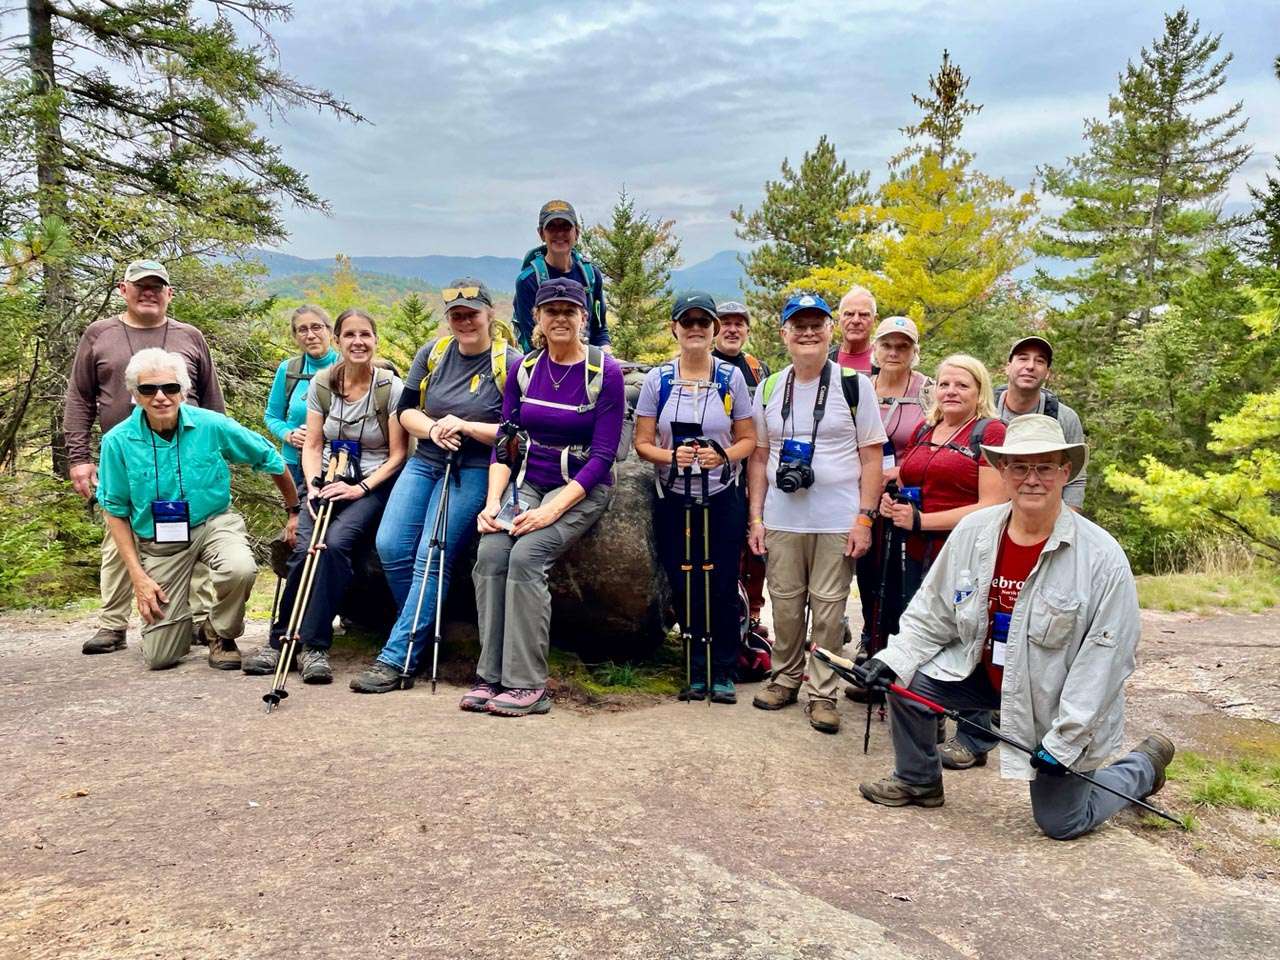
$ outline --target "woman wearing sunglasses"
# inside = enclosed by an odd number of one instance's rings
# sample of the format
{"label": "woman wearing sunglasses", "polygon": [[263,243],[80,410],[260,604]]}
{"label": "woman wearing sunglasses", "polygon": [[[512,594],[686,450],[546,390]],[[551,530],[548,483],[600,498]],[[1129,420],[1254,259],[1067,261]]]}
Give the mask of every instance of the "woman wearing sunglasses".
{"label": "woman wearing sunglasses", "polygon": [[[706,293],[691,290],[675,297],[670,330],[680,349],[676,358],[647,372],[636,407],[635,449],[640,457],[654,465],[659,495],[655,507],[655,530],[658,552],[672,588],[675,614],[691,644],[690,684],[679,694],[682,700],[711,698],[712,702],[735,703],[734,671],[739,651],[738,562],[746,531],[746,505],[733,486],[738,468],[755,448],[756,433],[751,416],[751,399],[744,375],[734,364],[714,358],[712,352],[720,325],[714,300]],[[705,636],[708,604],[710,612],[711,686],[708,691]],[[712,563],[709,597],[705,595],[704,547],[710,547],[705,560]],[[686,576],[686,550],[693,570]]]}
{"label": "woman wearing sunglasses", "polygon": [[[330,683],[333,675],[328,655],[332,642],[332,621],[353,577],[352,558],[359,548],[372,540],[406,451],[406,435],[392,414],[404,390],[399,378],[377,364],[377,326],[368,313],[348,308],[336,320],[335,333],[341,360],[312,378],[307,400],[306,438],[302,453],[303,474],[308,478],[307,503],[299,524],[298,541],[289,562],[289,573],[268,644],[244,660],[244,672],[261,676],[274,673],[310,543],[318,507],[327,500],[335,504],[299,631],[302,643],[299,666],[304,683]],[[331,458],[345,449],[349,464],[347,474],[327,483],[323,482]]]}
{"label": "woman wearing sunglasses", "polygon": [[267,402],[264,419],[267,427],[282,443],[282,455],[298,487],[305,486],[300,455],[306,438],[307,394],[311,379],[321,370],[331,366],[340,357],[332,344],[332,322],[327,312],[319,306],[303,305],[294,310],[291,317],[291,334],[302,352],[281,362],[278,366]]}
{"label": "woman wearing sunglasses", "polygon": [[[358,693],[383,693],[395,690],[413,641],[408,670],[414,671],[427,651],[434,628],[437,593],[447,594],[451,567],[476,536],[476,516],[485,502],[489,464],[502,406],[502,390],[507,370],[521,355],[495,334],[494,306],[490,291],[478,279],[463,277],[441,290],[447,331],[417,351],[396,414],[403,428],[418,439],[416,450],[396,482],[378,531],[377,550],[399,613],[388,640],[372,664],[349,684]],[[452,457],[442,562],[426,569],[435,522],[444,490],[446,466]]]}

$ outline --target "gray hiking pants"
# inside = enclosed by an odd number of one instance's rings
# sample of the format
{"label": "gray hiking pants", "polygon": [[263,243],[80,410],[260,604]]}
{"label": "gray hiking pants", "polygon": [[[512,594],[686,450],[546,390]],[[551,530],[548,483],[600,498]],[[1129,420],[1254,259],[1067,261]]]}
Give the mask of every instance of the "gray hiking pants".
{"label": "gray hiking pants", "polygon": [[[485,534],[480,539],[473,575],[476,593],[481,650],[476,672],[481,679],[510,688],[534,689],[546,686],[551,607],[548,577],[554,562],[591,528],[608,506],[612,488],[600,483],[553,524],[517,538],[505,532]],[[520,489],[520,496],[533,508],[562,488],[542,490],[529,483]]]}
{"label": "gray hiking pants", "polygon": [[[1043,833],[1052,839],[1069,840],[1087,833],[1128,805],[1125,801],[1078,778],[1067,775],[1058,777],[1038,772],[1029,785],[1033,817]],[[936,714],[916,702],[889,694],[888,705],[895,759],[895,777],[909,784],[922,785],[940,782],[943,773],[937,746]],[[951,709],[987,711],[999,708],[999,695],[991,686],[981,665],[971,675],[960,682],[938,681],[917,671],[908,689]],[[1111,765],[1089,772],[1094,779],[1134,797],[1145,798],[1155,783],[1155,771],[1148,757],[1133,751]]]}

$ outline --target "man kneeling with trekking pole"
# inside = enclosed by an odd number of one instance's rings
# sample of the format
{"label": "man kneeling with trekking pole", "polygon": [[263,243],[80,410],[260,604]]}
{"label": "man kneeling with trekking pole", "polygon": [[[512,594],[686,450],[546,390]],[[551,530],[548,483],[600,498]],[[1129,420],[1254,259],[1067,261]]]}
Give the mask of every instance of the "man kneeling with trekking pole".
{"label": "man kneeling with trekking pole", "polygon": [[[1162,788],[1175,745],[1163,735],[1152,735],[1114,764],[1101,766],[1120,747],[1124,720],[1124,682],[1134,668],[1140,625],[1135,582],[1123,551],[1107,532],[1063,505],[1062,488],[1084,468],[1088,452],[1084,443],[1067,443],[1056,419],[1031,413],[1011,421],[1003,445],[981,448],[1002,477],[1010,502],[973,512],[956,526],[885,649],[865,663],[867,686],[883,687],[899,678],[908,691],[953,709],[1001,710],[1001,734],[1029,751],[1002,750],[1001,771],[1005,778],[1030,780],[1031,810],[1039,828],[1052,839],[1071,839],[1088,832],[1127,805],[1129,798],[1145,798]],[[941,806],[944,798],[935,713],[900,694],[888,698],[896,768],[890,777],[859,787],[866,799],[889,806]],[[1094,771],[1092,781],[1067,774],[1066,766],[1077,772]]]}

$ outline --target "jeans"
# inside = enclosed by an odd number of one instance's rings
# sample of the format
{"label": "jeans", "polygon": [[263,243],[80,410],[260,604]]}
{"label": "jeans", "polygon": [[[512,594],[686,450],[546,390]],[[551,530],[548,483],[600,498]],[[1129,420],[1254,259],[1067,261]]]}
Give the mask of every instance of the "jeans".
{"label": "jeans", "polygon": [[377,659],[398,669],[403,668],[421,593],[421,608],[416,632],[413,636],[414,654],[408,668],[413,671],[428,634],[433,631],[438,592],[442,604],[447,594],[451,569],[457,557],[467,549],[477,533],[476,517],[485,504],[489,473],[486,467],[455,469],[451,475],[443,565],[438,567],[439,549],[432,559],[432,576],[424,582],[432,532],[443,488],[444,467],[414,456],[404,468],[392,492],[377,533],[377,547],[383,570],[400,613]]}

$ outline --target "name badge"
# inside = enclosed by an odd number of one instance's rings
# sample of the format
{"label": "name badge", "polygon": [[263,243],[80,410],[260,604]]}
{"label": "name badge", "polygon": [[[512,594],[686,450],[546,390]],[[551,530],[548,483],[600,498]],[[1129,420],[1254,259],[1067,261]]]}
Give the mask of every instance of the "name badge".
{"label": "name badge", "polygon": [[896,467],[896,458],[892,441],[886,441],[882,449],[882,470],[887,471]]}
{"label": "name badge", "polygon": [[190,543],[190,524],[189,503],[183,500],[154,500],[151,505],[154,527],[155,543],[186,545]]}
{"label": "name badge", "polygon": [[993,665],[1003,667],[1006,661],[1006,654],[1007,644],[1005,641],[993,639],[992,648],[992,661]]}

